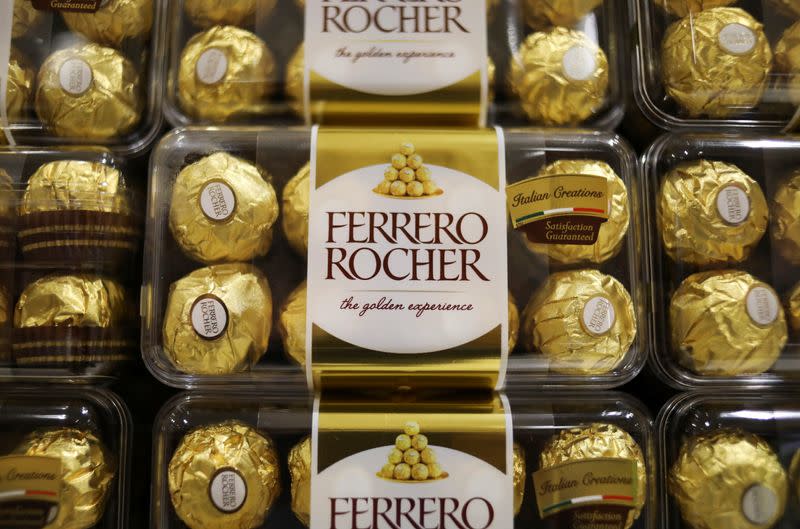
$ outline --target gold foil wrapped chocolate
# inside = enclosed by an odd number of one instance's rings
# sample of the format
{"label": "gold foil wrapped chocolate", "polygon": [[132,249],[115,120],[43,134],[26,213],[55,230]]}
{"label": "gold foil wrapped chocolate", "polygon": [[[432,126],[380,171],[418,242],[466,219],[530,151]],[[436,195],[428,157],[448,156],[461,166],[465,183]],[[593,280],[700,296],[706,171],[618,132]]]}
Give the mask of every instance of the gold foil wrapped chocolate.
{"label": "gold foil wrapped chocolate", "polygon": [[605,177],[609,183],[610,208],[608,220],[601,225],[596,244],[590,245],[549,244],[534,243],[523,237],[525,243],[530,250],[563,264],[600,264],[616,256],[624,244],[630,221],[629,201],[626,185],[607,163],[597,160],[576,160],[561,160],[551,163],[540,170],[536,176],[573,175],[593,175]]}
{"label": "gold foil wrapped chocolate", "polygon": [[790,324],[796,332],[800,333],[800,283],[797,283],[788,295],[787,306]]}
{"label": "gold foil wrapped chocolate", "polygon": [[736,3],[736,0],[652,0],[655,5],[657,5],[666,11],[678,17],[684,17],[692,13],[697,13],[701,11],[717,7],[724,7]]}
{"label": "gold foil wrapped chocolate", "polygon": [[566,463],[599,458],[609,458],[626,459],[636,461],[637,465],[636,472],[638,480],[636,488],[637,494],[635,501],[636,508],[630,511],[625,525],[626,529],[631,526],[640,515],[648,496],[648,476],[644,455],[638,444],[627,432],[612,424],[595,423],[585,427],[570,428],[562,430],[547,443],[542,450],[539,457],[539,469],[546,469]]}
{"label": "gold foil wrapped chocolate", "polygon": [[253,33],[233,26],[216,26],[192,36],[181,53],[178,77],[178,98],[184,111],[197,119],[222,122],[238,114],[257,112],[274,88],[275,60],[265,43]]}
{"label": "gold foil wrapped chocolate", "polygon": [[14,2],[12,28],[12,37],[15,38],[23,37],[42,22],[45,16],[45,12],[37,9],[33,5],[31,0],[10,0]]}
{"label": "gold foil wrapped chocolate", "polygon": [[91,41],[108,46],[119,47],[126,39],[147,38],[151,30],[153,23],[154,7],[153,0],[109,0],[100,3],[98,10],[92,13],[71,11],[63,11],[62,15],[66,25],[72,31],[80,34]]}
{"label": "gold foil wrapped chocolate", "polygon": [[800,2],[797,0],[767,0],[767,5],[777,10],[779,13],[793,17],[800,17]]}
{"label": "gold foil wrapped chocolate", "polygon": [[[306,437],[291,449],[288,458],[288,466],[291,477],[291,502],[292,510],[300,521],[308,528],[310,520],[311,486],[311,437]],[[514,513],[515,517],[520,511],[525,493],[526,471],[525,450],[519,443],[513,443],[513,458],[512,477],[514,493]]]}
{"label": "gold foil wrapped chocolate", "polygon": [[538,29],[554,26],[571,26],[575,24],[595,9],[603,4],[603,0],[523,0],[523,9],[527,23],[532,27]]}
{"label": "gold foil wrapped chocolate", "polygon": [[800,171],[797,171],[779,186],[772,200],[772,240],[777,253],[793,265],[800,265]]}
{"label": "gold foil wrapped chocolate", "polygon": [[790,463],[789,473],[791,484],[793,488],[798,501],[800,502],[800,449],[795,451]]}
{"label": "gold foil wrapped chocolate", "polygon": [[119,52],[113,49],[91,43],[57,51],[50,55],[42,65],[38,73],[35,106],[38,117],[56,136],[75,137],[87,140],[104,140],[126,135],[132,131],[140,121],[144,104],[139,89],[139,78],[136,67]]}
{"label": "gold foil wrapped chocolate", "polygon": [[528,36],[512,59],[510,66],[510,82],[513,92],[519,97],[522,108],[532,122],[549,125],[576,125],[590,118],[603,106],[609,86],[609,65],[604,51],[584,33],[562,27],[555,27],[548,30],[534,33]]}
{"label": "gold foil wrapped chocolate", "polygon": [[[306,324],[307,302],[307,285],[305,280],[291,292],[279,310],[278,323],[278,330],[282,339],[283,349],[288,358],[300,366],[305,367],[306,353]],[[519,333],[519,312],[513,296],[509,291],[508,304],[508,348],[509,352],[513,351],[517,344]]]}
{"label": "gold foil wrapped chocolate", "polygon": [[6,110],[7,118],[12,122],[24,117],[31,105],[33,90],[34,78],[35,74],[28,66],[19,51],[12,47],[8,65],[8,72],[6,92]]}
{"label": "gold foil wrapped chocolate", "polygon": [[761,373],[770,369],[777,360],[787,340],[787,325],[784,313],[777,295],[771,287],[743,271],[729,270],[698,273],[687,277],[673,295],[670,305],[671,341],[673,350],[681,364],[695,373],[708,376],[730,376]]}
{"label": "gold foil wrapped chocolate", "polygon": [[249,26],[254,26],[257,20],[265,19],[273,10],[278,0],[238,0],[234,2],[227,0],[185,0],[184,5],[184,11],[193,24],[202,28],[206,28],[216,25]]}
{"label": "gold foil wrapped chocolate", "polygon": [[294,251],[299,255],[305,257],[307,253],[308,237],[308,216],[310,185],[310,164],[306,163],[284,186],[282,197],[282,227],[287,240]]}
{"label": "gold foil wrapped chocolate", "polygon": [[523,312],[522,319],[521,339],[526,348],[547,357],[552,371],[565,374],[598,375],[610,373],[622,362],[633,343],[637,332],[636,317],[631,298],[623,285],[613,277],[591,269],[553,273],[531,298]]}
{"label": "gold foil wrapped chocolate", "polygon": [[780,82],[783,82],[787,92],[787,100],[795,105],[800,104],[800,21],[798,21],[784,31],[775,48],[774,61],[776,71],[784,74]]}
{"label": "gold foil wrapped chocolate", "polygon": [[192,258],[204,263],[246,261],[268,254],[273,236],[273,226],[277,220],[279,211],[277,195],[266,174],[253,164],[223,152],[217,152],[187,166],[180,171],[173,186],[170,204],[169,225],[174,238],[183,251]]}
{"label": "gold foil wrapped chocolate", "polygon": [[169,294],[163,328],[163,347],[177,368],[184,372],[192,374],[219,375],[242,371],[255,364],[267,350],[272,321],[272,297],[268,281],[259,270],[247,264],[235,263],[214,265],[196,270],[172,284]]}
{"label": "gold foil wrapped chocolate", "polygon": [[245,424],[232,421],[202,427],[192,431],[183,437],[169,462],[167,478],[171,500],[176,513],[189,529],[215,529],[222,527],[233,529],[254,529],[262,525],[270,509],[281,493],[280,465],[276,448],[273,441]]}
{"label": "gold foil wrapped chocolate", "polygon": [[130,319],[131,309],[123,287],[115,281],[90,274],[59,275],[53,274],[34,281],[25,287],[16,304],[14,318],[14,327],[21,328],[55,326],[92,327],[106,328],[122,324]]}
{"label": "gold foil wrapped chocolate", "polygon": [[767,443],[756,435],[739,431],[725,430],[700,435],[690,439],[683,444],[668,476],[668,489],[679,508],[684,521],[693,529],[770,529],[783,515],[786,506],[788,487],[787,475],[776,455]]}
{"label": "gold foil wrapped chocolate", "polygon": [[707,116],[713,118],[723,118],[741,113],[757,105],[761,99],[772,65],[772,52],[761,23],[740,8],[718,7],[696,13],[673,23],[667,30],[662,42],[661,53],[662,75],[666,92],[690,117]]}
{"label": "gold foil wrapped chocolate", "polygon": [[104,163],[75,160],[65,160],[46,163],[38,168],[28,180],[19,208],[20,215],[51,211],[76,210],[116,213],[130,213],[132,209],[129,192],[119,170]]}
{"label": "gold foil wrapped chocolate", "polygon": [[103,515],[116,471],[116,463],[104,445],[92,432],[71,428],[59,428],[34,432],[28,436],[13,452],[20,455],[56,458],[61,460],[62,484],[58,511],[56,517],[43,529],[89,529],[99,522]]}
{"label": "gold foil wrapped chocolate", "polygon": [[664,249],[673,260],[700,266],[742,262],[748,258],[765,233],[768,225],[769,215],[766,199],[758,183],[734,165],[718,161],[699,160],[679,164],[668,172],[662,183],[657,204],[657,220]]}

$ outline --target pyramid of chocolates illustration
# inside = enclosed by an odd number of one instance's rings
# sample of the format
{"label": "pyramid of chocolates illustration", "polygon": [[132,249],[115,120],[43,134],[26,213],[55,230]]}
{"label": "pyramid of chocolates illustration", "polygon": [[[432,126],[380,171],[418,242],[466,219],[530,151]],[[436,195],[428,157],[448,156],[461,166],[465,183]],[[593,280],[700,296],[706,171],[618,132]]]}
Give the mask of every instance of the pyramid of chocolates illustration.
{"label": "pyramid of chocolates illustration", "polygon": [[432,179],[431,169],[424,165],[422,156],[417,153],[414,145],[408,142],[402,144],[399,152],[391,156],[391,164],[384,172],[384,179],[373,191],[379,194],[401,198],[415,198],[438,195],[443,192]]}
{"label": "pyramid of chocolates illustration", "polygon": [[395,441],[395,446],[388,455],[388,461],[377,474],[380,478],[408,482],[419,482],[445,479],[449,475],[443,471],[437,460],[435,453],[428,445],[428,440],[426,436],[420,433],[420,425],[414,421],[407,421],[404,426],[404,433],[398,435]]}

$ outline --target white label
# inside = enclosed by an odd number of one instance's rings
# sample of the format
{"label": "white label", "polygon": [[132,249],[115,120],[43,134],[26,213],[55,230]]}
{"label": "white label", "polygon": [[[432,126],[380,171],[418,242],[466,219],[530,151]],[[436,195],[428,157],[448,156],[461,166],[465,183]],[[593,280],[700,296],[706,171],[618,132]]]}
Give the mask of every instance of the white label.
{"label": "white label", "polygon": [[198,59],[196,65],[196,75],[198,80],[202,83],[208,85],[212,85],[221,81],[226,75],[228,67],[227,57],[223,51],[217,48],[212,48],[203,52]]}
{"label": "white label", "polygon": [[[389,164],[405,165],[407,156],[399,154],[400,143],[380,155],[386,163],[354,169],[317,186],[317,140],[319,132],[315,127],[312,137],[312,165],[310,179],[307,345],[313,351],[312,324],[348,344],[371,351],[398,354],[431,353],[455,348],[481,338],[500,326],[503,359],[507,349],[507,275],[504,145],[501,132],[497,134],[499,188],[458,170],[428,162],[425,144],[415,143],[416,153],[422,157],[424,168],[417,170],[426,183],[402,181],[402,170],[393,175]],[[412,185],[430,193],[417,196],[395,196],[388,179],[412,193]]]}
{"label": "white label", "polygon": [[729,185],[721,189],[717,196],[717,210],[722,219],[727,223],[735,226],[741,224],[748,218],[750,211],[750,202],[747,193],[742,189],[734,185]]}
{"label": "white label", "polygon": [[597,69],[596,52],[591,49],[581,45],[575,45],[568,50],[564,55],[562,62],[564,74],[570,79],[574,81],[584,81],[592,77]]}
{"label": "white label", "polygon": [[608,332],[613,326],[616,320],[615,310],[613,305],[607,298],[598,296],[593,298],[587,302],[583,309],[582,320],[584,327],[590,334],[597,335],[602,335]]}
{"label": "white label", "polygon": [[209,490],[209,494],[212,502],[217,509],[224,513],[231,513],[240,509],[247,497],[247,484],[239,473],[231,469],[224,469],[217,472],[210,483]]}
{"label": "white label", "polygon": [[194,303],[191,309],[191,319],[194,330],[201,338],[212,340],[217,338],[225,332],[228,322],[228,316],[227,309],[223,302],[214,296],[210,295],[206,295],[198,298]]}
{"label": "white label", "polygon": [[741,55],[749,53],[756,46],[756,34],[750,29],[742,24],[732,23],[725,26],[720,32],[718,38],[720,44],[723,49],[728,52],[735,55]]}
{"label": "white label", "polygon": [[480,71],[482,99],[488,94],[486,5],[484,0],[450,0],[419,5],[400,0],[365,0],[355,3],[348,0],[306,0],[305,21],[305,100],[309,100],[309,80],[312,73],[339,85],[362,93],[389,96],[406,96],[431,92],[453,85]]}
{"label": "white label", "polygon": [[93,78],[92,70],[85,60],[75,58],[64,61],[59,69],[59,78],[60,84],[63,90],[68,93],[76,96],[85,93],[91,85]]}
{"label": "white label", "polygon": [[777,296],[770,288],[757,286],[751,289],[746,298],[746,305],[748,314],[755,324],[763,326],[770,325],[776,321],[779,311],[779,304]]}
{"label": "white label", "polygon": [[752,524],[763,525],[773,520],[777,514],[778,506],[778,499],[776,494],[770,489],[762,485],[752,485],[744,494],[742,498],[741,505],[742,512],[745,516]]}
{"label": "white label", "polygon": [[220,181],[212,181],[205,185],[201,191],[200,196],[200,204],[203,214],[209,219],[213,221],[224,221],[229,219],[234,213],[236,206],[236,197],[231,187],[224,182]]}

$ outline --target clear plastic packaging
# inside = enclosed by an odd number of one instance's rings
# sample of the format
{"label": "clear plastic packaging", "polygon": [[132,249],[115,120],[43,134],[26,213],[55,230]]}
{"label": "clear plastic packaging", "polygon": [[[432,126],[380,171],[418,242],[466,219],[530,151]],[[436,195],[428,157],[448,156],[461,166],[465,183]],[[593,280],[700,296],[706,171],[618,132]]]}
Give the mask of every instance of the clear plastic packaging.
{"label": "clear plastic packaging", "polygon": [[10,0],[4,3],[0,26],[0,57],[8,66],[8,77],[4,76],[0,121],[3,131],[0,143],[15,145],[103,145],[124,156],[141,152],[150,146],[160,131],[162,119],[163,56],[166,50],[163,27],[167,2],[156,0],[114,0],[99,2],[97,12],[39,9],[43,3],[26,0]]}
{"label": "clear plastic packaging", "polygon": [[[306,361],[306,293],[302,285],[307,273],[305,234],[309,220],[308,199],[297,184],[308,173],[311,132],[307,129],[188,129],[175,131],[162,140],[152,155],[142,297],[142,350],[145,363],[160,381],[176,387],[301,387],[307,384],[301,365]],[[603,133],[506,130],[502,135],[504,174],[509,185],[543,174],[552,177],[542,189],[559,190],[572,177],[589,175],[609,190],[601,206],[612,210],[594,245],[533,244],[507,218],[504,189],[498,190],[499,204],[486,194],[473,205],[497,217],[498,245],[485,260],[503,257],[502,278],[497,304],[481,306],[508,324],[507,387],[575,386],[609,388],[632,379],[645,363],[648,328],[644,323],[644,267],[640,200],[634,155],[620,137]],[[454,344],[470,343],[462,349],[450,344],[454,355],[431,367],[418,360],[382,370],[403,355],[375,360],[374,353],[346,345],[338,349],[352,364],[344,364],[343,371],[363,372],[358,382],[387,387],[443,385],[471,387],[490,385],[470,375],[472,366],[482,365],[464,355],[480,332],[452,322],[439,330]],[[384,177],[385,164],[368,168],[367,182],[345,200],[355,207],[374,207],[387,212],[413,204],[455,209],[456,181],[446,182],[444,168],[432,165],[432,180],[444,185],[440,194],[417,201],[377,197],[368,191]],[[429,352],[442,350],[421,339],[439,320],[429,311],[419,327],[401,327],[386,346]],[[484,140],[496,142],[494,132],[398,131],[398,140],[424,136],[429,147],[418,146],[423,158],[438,143],[461,133],[478,148]],[[211,221],[202,202],[211,182],[233,193],[232,206],[219,221]],[[207,336],[193,314],[200,300],[215,299],[217,313],[228,303],[224,321]],[[409,288],[449,292],[437,278],[421,285],[410,280],[395,281],[381,296],[398,303]],[[375,329],[384,321],[366,319],[352,325],[364,341],[383,339]],[[356,150],[362,141],[375,144],[382,132],[361,130],[361,140],[347,139]],[[456,138],[456,151],[441,150],[439,160],[469,156]],[[231,305],[225,298],[235,291],[248,302]],[[392,153],[379,148],[371,160],[388,161]],[[597,315],[599,328],[589,329],[592,314]],[[397,149],[394,138],[384,142],[388,149]],[[498,158],[497,146],[486,151]],[[549,337],[555,337],[558,347],[550,346]],[[339,129],[326,133],[338,137]]]}
{"label": "clear plastic packaging", "polygon": [[800,353],[800,330],[797,319],[800,266],[798,219],[800,195],[795,157],[800,143],[793,137],[745,137],[705,134],[677,134],[663,136],[652,145],[644,158],[644,192],[652,250],[652,272],[653,364],[664,381],[676,387],[784,387],[798,382],[797,358]]}
{"label": "clear plastic packaging", "polygon": [[657,125],[666,130],[733,127],[739,129],[793,130],[797,126],[799,95],[798,75],[800,66],[795,57],[800,25],[796,24],[800,16],[800,11],[793,2],[780,0],[756,0],[747,2],[676,0],[636,0],[635,5],[638,27],[638,41],[635,47],[634,83],[636,100],[645,115]]}
{"label": "clear plastic packaging", "polygon": [[53,526],[72,527],[92,527],[96,529],[123,529],[128,527],[129,468],[132,437],[130,415],[124,403],[115,395],[107,390],[58,386],[39,387],[4,384],[0,391],[0,465],[4,469],[3,493],[4,520],[13,526],[15,512],[24,513],[19,525],[36,527],[37,515],[44,510]]}
{"label": "clear plastic packaging", "polygon": [[0,248],[1,346],[0,379],[61,381],[66,382],[109,380],[136,357],[138,320],[136,312],[138,272],[129,264],[139,259],[142,234],[143,195],[130,173],[134,170],[127,161],[102,148],[88,149],[7,148],[0,149]]}
{"label": "clear plastic packaging", "polygon": [[[302,479],[308,471],[300,462],[296,447],[312,433],[312,417],[321,417],[325,411],[315,412],[308,397],[278,398],[262,394],[188,392],[177,396],[164,405],[154,424],[153,470],[151,526],[166,529],[184,527],[172,498],[185,500],[179,506],[184,520],[191,517],[186,508],[190,501],[194,507],[189,526],[194,529],[232,520],[247,527],[299,529],[308,525],[307,510],[311,498],[307,495],[308,481]],[[514,527],[527,527],[558,522],[540,519],[532,475],[540,469],[540,461],[550,461],[542,454],[557,439],[571,431],[582,437],[574,444],[576,461],[582,459],[579,453],[584,450],[585,457],[627,458],[622,453],[614,454],[615,447],[632,446],[647,472],[637,464],[639,513],[622,525],[636,529],[651,529],[657,526],[658,510],[654,504],[656,476],[651,418],[638,401],[619,392],[524,396],[509,395],[506,412],[510,411],[510,428],[515,446],[515,472],[520,471],[520,480],[514,483],[515,509]],[[248,433],[248,450],[254,446],[254,439],[265,438],[271,447],[269,474],[278,475],[279,491],[274,486],[265,494],[273,497],[270,507],[256,510],[248,499],[240,511],[226,513],[215,510],[204,489],[210,486],[195,478],[198,468],[209,479],[219,473],[219,469],[241,472],[249,491],[255,486],[254,476],[244,469],[248,464],[245,458],[238,459],[239,466],[226,467],[228,454],[214,451],[214,446],[224,448],[225,435],[221,434],[213,443],[193,444],[218,425],[233,425]],[[487,401],[487,395],[466,393],[460,396],[436,394],[371,395],[369,402],[351,396],[352,402],[362,402],[365,415],[381,408],[386,403],[395,403],[392,412],[408,406],[425,406],[427,422],[419,422],[432,446],[457,435],[447,435],[447,426],[436,424],[435,419],[453,418],[466,410],[486,410],[479,405]],[[480,491],[480,486],[454,482],[452,476],[437,483],[402,485],[400,491],[412,496],[434,492],[431,487],[440,486],[441,496],[461,496],[464,485]],[[332,496],[346,496],[376,479],[367,496],[379,493],[381,480],[371,473],[363,475],[361,468],[351,467],[351,475],[359,476],[358,483],[342,481]],[[459,470],[466,480],[475,479],[477,468],[465,463]],[[193,460],[184,466],[180,464],[188,446],[198,447]],[[198,466],[194,463],[208,456],[207,448],[215,454],[214,464]],[[609,451],[601,455],[592,455],[594,439]],[[595,434],[599,429],[618,437],[616,441],[602,441],[604,433]],[[456,469],[442,455],[441,467],[452,472]],[[357,406],[349,416],[355,425],[360,419]],[[244,521],[239,515],[250,510],[250,519],[259,518],[256,522]],[[491,453],[490,442],[487,435],[483,455]],[[180,481],[182,471],[192,474],[191,480]],[[239,446],[243,436],[231,440],[231,447]],[[504,514],[496,511],[495,522]],[[449,453],[436,446],[440,455]],[[199,493],[190,497],[189,488]],[[448,481],[453,488],[447,493]]]}
{"label": "clear plastic packaging", "polygon": [[751,527],[769,527],[784,529],[796,526],[799,520],[797,487],[800,440],[797,435],[800,416],[796,398],[780,393],[767,396],[738,393],[721,394],[717,392],[679,394],[662,409],[657,422],[657,429],[662,527],[669,529],[688,529],[723,525],[730,528]]}
{"label": "clear plastic packaging", "polygon": [[[621,121],[624,110],[624,55],[626,48],[625,3],[619,0],[539,3],[532,1],[513,2],[506,0],[458,1],[446,6],[404,6],[398,2],[388,6],[376,1],[352,7],[345,3],[249,1],[227,11],[214,2],[183,0],[170,3],[168,35],[169,51],[165,115],[173,125],[210,124],[266,125],[271,124],[394,124],[447,126],[479,124],[581,126],[611,130]],[[318,58],[306,76],[304,58],[310,46],[317,51]],[[375,23],[395,24],[393,31],[375,30]],[[312,22],[305,26],[305,11],[310,9]],[[515,69],[513,58],[525,41]],[[471,75],[480,71],[481,82]],[[442,20],[456,20],[446,27]],[[488,48],[489,62],[482,58]],[[315,35],[310,44],[306,34]]]}

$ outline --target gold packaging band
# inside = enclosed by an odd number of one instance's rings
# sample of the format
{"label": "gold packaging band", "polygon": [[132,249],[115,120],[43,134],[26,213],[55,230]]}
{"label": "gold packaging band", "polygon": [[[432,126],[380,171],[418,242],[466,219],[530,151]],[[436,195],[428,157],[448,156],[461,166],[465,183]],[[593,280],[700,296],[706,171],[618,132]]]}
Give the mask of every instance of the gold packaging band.
{"label": "gold packaging band", "polygon": [[118,363],[133,360],[137,353],[137,331],[135,327],[112,328],[90,327],[52,327],[17,328],[13,332],[12,350],[16,364],[28,366],[37,365],[69,365],[108,362]]}
{"label": "gold packaging band", "polygon": [[767,442],[753,434],[732,430],[724,430],[699,435],[689,439],[683,444],[677,457],[669,471],[667,488],[679,507],[683,519],[692,529],[709,529],[719,527],[730,529],[769,529],[782,517],[786,507],[789,484],[786,473],[777,456]]}

